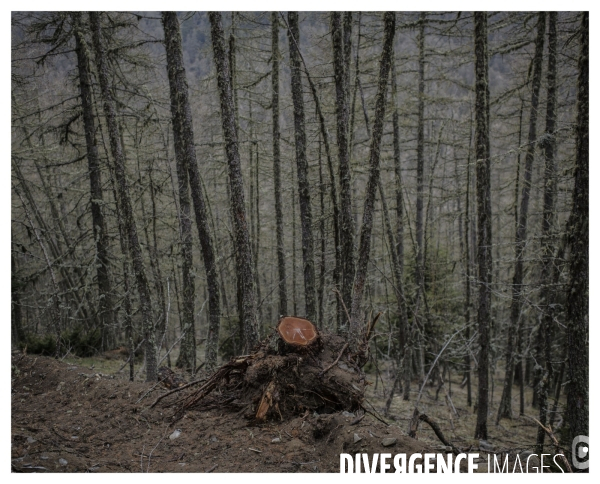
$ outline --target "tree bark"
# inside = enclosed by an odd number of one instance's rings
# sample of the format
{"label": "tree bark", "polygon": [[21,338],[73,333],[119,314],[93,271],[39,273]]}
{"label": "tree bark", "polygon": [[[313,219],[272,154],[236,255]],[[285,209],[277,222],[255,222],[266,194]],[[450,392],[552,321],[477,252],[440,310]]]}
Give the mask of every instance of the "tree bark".
{"label": "tree bark", "polygon": [[347,308],[351,308],[352,294],[352,289],[355,273],[354,248],[354,223],[352,214],[351,177],[349,143],[348,137],[349,133],[348,81],[349,77],[346,53],[344,49],[348,44],[344,42],[344,33],[342,23],[342,14],[338,12],[331,12],[331,19],[334,65],[334,74],[336,90],[337,145],[338,149],[340,192],[340,224],[342,283],[342,298]]}
{"label": "tree bark", "polygon": [[576,126],[576,154],[575,182],[573,192],[573,205],[569,221],[568,240],[570,249],[568,290],[567,294],[567,321],[568,361],[567,420],[572,438],[581,435],[589,435],[589,357],[588,353],[589,323],[588,319],[589,247],[589,12],[583,12],[581,23],[581,47],[578,65],[577,119]]}
{"label": "tree bark", "polygon": [[283,214],[282,207],[281,180],[280,126],[279,121],[280,112],[279,107],[279,59],[280,55],[279,46],[279,20],[277,12],[272,12],[271,16],[272,34],[272,108],[273,130],[273,163],[276,230],[278,273],[279,303],[279,309],[278,314],[282,316],[287,315],[287,284],[284,241]]}
{"label": "tree bark", "polygon": [[490,179],[489,126],[488,67],[487,32],[487,12],[475,12],[474,19],[475,84],[476,158],[477,229],[478,297],[477,321],[479,332],[478,384],[477,419],[475,431],[475,438],[487,440],[488,388],[489,354],[489,328],[491,313],[492,245],[492,223]]}
{"label": "tree bark", "polygon": [[373,132],[371,141],[369,165],[369,175],[364,206],[356,277],[354,283],[351,312],[350,333],[350,344],[356,348],[362,334],[361,328],[362,316],[361,306],[370,254],[373,216],[377,187],[379,183],[380,171],[380,150],[385,114],[386,96],[392,56],[395,31],[395,12],[385,12],[384,17],[384,36],[383,47],[379,65],[378,91],[377,91]]}
{"label": "tree bark", "polygon": [[90,198],[93,232],[96,248],[97,262],[96,266],[99,295],[100,329],[102,336],[102,348],[106,347],[107,334],[115,324],[112,303],[112,295],[109,274],[109,243],[106,231],[106,226],[102,210],[103,198],[100,165],[95,133],[95,127],[90,68],[90,53],[82,31],[81,18],[81,12],[72,13],[75,38],[81,101],[86,143],[90,184]]}
{"label": "tree bark", "polygon": [[183,124],[187,102],[187,85],[182,58],[181,44],[178,19],[175,12],[162,12],[162,18],[170,92],[172,123],[174,138],[176,167],[178,183],[179,209],[178,215],[181,245],[181,260],[183,293],[182,316],[180,322],[180,326],[183,337],[180,344],[180,352],[176,363],[176,367],[193,371],[195,367],[195,323],[194,318],[195,284],[193,272],[191,207],[186,164],[187,140],[184,134]]}
{"label": "tree bark", "polygon": [[519,219],[515,239],[515,270],[513,278],[510,322],[507,334],[507,340],[505,378],[502,396],[498,411],[497,422],[504,418],[512,418],[512,390],[514,374],[514,357],[515,335],[518,329],[522,306],[523,294],[524,259],[527,237],[527,225],[533,163],[535,154],[537,117],[541,82],[543,53],[545,29],[545,12],[538,13],[537,33],[533,63],[532,90],[531,108],[529,122],[528,146],[525,160],[524,175],[519,214]]}
{"label": "tree bark", "polygon": [[228,166],[231,203],[234,227],[236,266],[236,274],[241,294],[242,323],[245,349],[248,353],[258,342],[257,304],[254,283],[254,270],[245,207],[244,192],[234,107],[233,92],[229,70],[229,63],[225,50],[225,45],[221,14],[217,12],[210,12],[209,16],[214,58],[216,67],[221,109],[222,126],[225,144]]}
{"label": "tree bark", "polygon": [[[539,415],[539,422],[545,427],[547,419],[548,389],[551,384],[553,375],[553,369],[551,361],[551,354],[555,300],[555,287],[553,283],[554,249],[553,237],[554,233],[556,179],[555,152],[556,144],[554,132],[556,117],[556,100],[557,96],[556,83],[557,66],[556,62],[557,52],[557,12],[549,12],[548,44],[547,98],[546,113],[546,123],[544,137],[542,144],[545,159],[542,228],[542,267],[540,279],[541,292],[540,296],[543,313],[541,320],[539,335],[543,342],[543,352],[538,357],[538,362],[543,368],[544,373],[538,393]],[[539,426],[537,438],[537,449],[540,455],[543,451],[543,446],[546,432]]]}
{"label": "tree bark", "polygon": [[133,217],[133,213],[125,170],[123,150],[121,143],[119,127],[117,121],[115,103],[109,83],[108,64],[106,57],[106,49],[103,44],[100,17],[97,12],[89,12],[90,21],[98,75],[110,142],[111,151],[114,161],[117,185],[121,201],[125,228],[127,233],[129,245],[140,301],[145,339],[146,381],[155,381],[157,377],[157,364],[153,317],[151,297],[140,244],[138,238],[136,223]]}
{"label": "tree bark", "polygon": [[302,247],[306,318],[312,321],[316,321],[317,315],[315,293],[314,242],[312,228],[312,216],[310,190],[310,186],[308,178],[308,163],[306,155],[306,145],[305,122],[303,93],[301,75],[301,60],[297,45],[300,41],[298,16],[298,12],[288,12],[290,61],[292,92],[292,97],[294,108],[295,145],[298,182],[298,194],[302,234]]}

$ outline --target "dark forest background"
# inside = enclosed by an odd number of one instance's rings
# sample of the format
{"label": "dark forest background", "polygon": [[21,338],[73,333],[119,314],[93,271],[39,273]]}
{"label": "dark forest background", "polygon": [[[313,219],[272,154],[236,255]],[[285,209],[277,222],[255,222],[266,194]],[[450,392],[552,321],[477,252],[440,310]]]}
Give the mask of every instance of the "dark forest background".
{"label": "dark forest background", "polygon": [[[145,352],[143,362],[130,357],[130,377],[154,380],[159,365],[174,365],[192,373],[209,371],[232,356],[247,353],[257,341],[270,334],[282,314],[308,317],[321,331],[343,333],[353,342],[358,330],[382,311],[370,352],[390,367],[390,398],[414,399],[423,382],[447,365],[464,376],[470,403],[478,407],[477,437],[487,438],[486,422],[524,413],[524,388],[532,386],[540,422],[552,425],[563,418],[569,435],[588,435],[588,16],[579,12],[399,12],[392,14],[361,12],[315,13],[228,12],[223,14],[150,12],[13,12],[11,75],[11,214],[12,342],[15,347],[53,356],[91,356],[121,347]],[[487,375],[501,369],[506,372],[499,412],[488,416]]]}

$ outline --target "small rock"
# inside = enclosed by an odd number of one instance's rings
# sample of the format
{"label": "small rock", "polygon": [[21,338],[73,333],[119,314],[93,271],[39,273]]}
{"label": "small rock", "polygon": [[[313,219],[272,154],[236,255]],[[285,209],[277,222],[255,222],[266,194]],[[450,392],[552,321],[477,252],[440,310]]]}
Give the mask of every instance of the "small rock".
{"label": "small rock", "polygon": [[494,449],[494,445],[489,442],[485,440],[480,440],[479,443],[479,449],[486,452],[492,452]]}
{"label": "small rock", "polygon": [[65,382],[59,382],[59,384],[57,386],[56,391],[59,392],[60,392],[62,388],[65,384]]}
{"label": "small rock", "polygon": [[40,456],[40,459],[43,460],[48,460],[49,458],[48,456],[44,455]]}
{"label": "small rock", "polygon": [[28,438],[27,436],[27,442],[28,444],[32,444],[36,442],[36,439],[33,438],[29,436]]}
{"label": "small rock", "polygon": [[65,466],[69,463],[65,460],[66,459],[60,458],[58,462],[59,462],[60,465]]}
{"label": "small rock", "polygon": [[355,414],[347,411],[343,411],[342,414],[343,417],[347,417],[354,418],[355,416]]}
{"label": "small rock", "polygon": [[72,436],[71,439],[74,440],[79,440],[79,437],[77,436]]}
{"label": "small rock", "polygon": [[280,443],[281,441],[282,440],[278,437],[274,438],[273,438],[271,442],[274,443]]}
{"label": "small rock", "polygon": [[210,441],[214,442],[218,442],[218,440],[216,436],[212,436],[210,439]]}
{"label": "small rock", "polygon": [[397,440],[396,438],[384,438],[381,443],[382,443],[383,446],[386,447],[392,446],[396,444]]}
{"label": "small rock", "polygon": [[47,472],[47,468],[40,466],[33,466],[29,464],[25,464],[20,470],[25,473],[42,473]]}
{"label": "small rock", "polygon": [[169,437],[170,441],[171,440],[177,439],[181,434],[181,430],[180,429],[176,429]]}
{"label": "small rock", "polygon": [[354,433],[353,440],[354,438],[354,443],[356,443],[362,440],[362,436],[361,438],[357,433]]}
{"label": "small rock", "polygon": [[445,446],[444,449],[446,452],[452,452],[453,450],[454,449],[450,446]]}

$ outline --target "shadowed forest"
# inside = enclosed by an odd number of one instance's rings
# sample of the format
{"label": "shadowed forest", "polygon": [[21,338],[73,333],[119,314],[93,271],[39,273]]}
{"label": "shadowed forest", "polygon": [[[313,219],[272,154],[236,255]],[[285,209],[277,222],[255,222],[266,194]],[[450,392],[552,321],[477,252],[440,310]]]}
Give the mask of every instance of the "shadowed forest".
{"label": "shadowed forest", "polygon": [[[187,12],[13,12],[11,16],[11,333],[14,389],[36,363],[62,372],[50,358],[103,371],[120,381],[119,391],[153,392],[158,379],[171,390],[189,382],[204,384],[177,408],[179,418],[217,387],[204,409],[232,406],[260,422],[342,412],[369,418],[383,429],[400,427],[407,439],[425,431],[448,449],[511,450],[570,454],[573,437],[589,434],[588,209],[589,189],[589,29],[587,12]],[[284,315],[308,319],[313,325],[319,350],[298,350],[277,325]],[[306,384],[322,401],[294,400],[282,391],[283,383],[297,392]],[[307,370],[292,381],[280,376],[298,352]],[[336,442],[336,432],[316,418],[312,438]],[[316,380],[336,381],[336,391],[308,384],[312,368]],[[269,472],[267,455],[257,471]],[[360,445],[355,435],[343,448]],[[13,421],[20,405],[13,395]],[[319,471],[301,464],[295,470]]]}

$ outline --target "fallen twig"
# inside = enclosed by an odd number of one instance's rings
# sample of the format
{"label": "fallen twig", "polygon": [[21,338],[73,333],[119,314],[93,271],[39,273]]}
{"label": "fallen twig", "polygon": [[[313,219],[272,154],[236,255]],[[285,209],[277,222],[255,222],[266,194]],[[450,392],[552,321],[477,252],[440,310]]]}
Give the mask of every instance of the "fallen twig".
{"label": "fallen twig", "polygon": [[451,447],[454,455],[457,455],[461,453],[461,450],[445,438],[443,433],[437,423],[430,418],[425,414],[420,414],[416,408],[413,415],[413,417],[411,420],[411,429],[409,433],[409,437],[416,438],[416,434],[418,427],[418,422],[423,421],[427,423],[432,429],[441,442],[446,446]]}
{"label": "fallen twig", "polygon": [[170,395],[178,392],[184,389],[199,383],[206,381],[206,379],[200,379],[191,382],[183,386],[174,389],[162,395],[156,399],[154,403],[149,407],[152,408],[160,401],[166,397]]}

